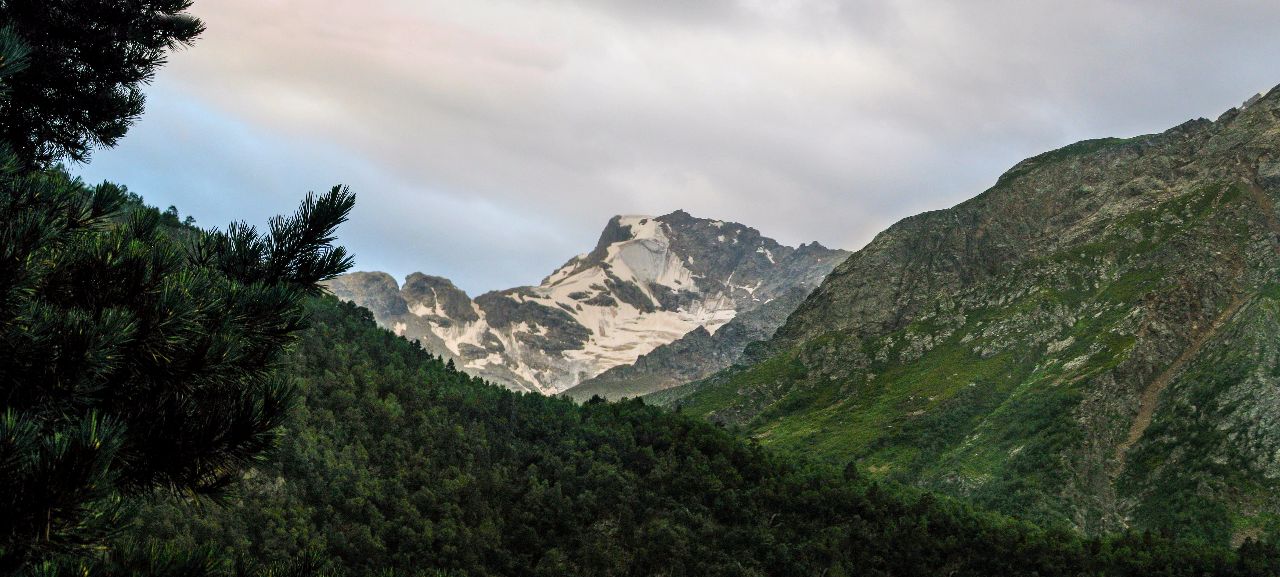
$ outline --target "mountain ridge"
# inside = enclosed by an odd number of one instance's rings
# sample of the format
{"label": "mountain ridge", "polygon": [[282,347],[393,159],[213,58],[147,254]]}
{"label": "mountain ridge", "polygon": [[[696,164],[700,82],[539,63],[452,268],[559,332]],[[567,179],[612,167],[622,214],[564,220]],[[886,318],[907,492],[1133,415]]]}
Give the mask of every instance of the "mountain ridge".
{"label": "mountain ridge", "polygon": [[[472,298],[447,279],[420,273],[409,274],[402,287],[387,273],[354,273],[332,280],[327,287],[337,296],[369,308],[381,324],[404,336],[421,341],[427,349],[455,360],[460,366],[490,380],[521,390],[559,393],[615,367],[624,366],[699,329],[713,335],[740,314],[757,309],[801,286],[810,291],[848,253],[811,242],[790,248],[760,234],[759,230],[736,223],[697,218],[680,209],[662,216],[620,215],[610,218],[592,251],[572,257],[538,284],[488,292]],[[736,355],[747,343],[742,339],[767,337],[783,318],[777,313],[766,315],[772,323],[764,335],[756,331],[717,339],[717,351],[706,350],[708,355]],[[685,371],[699,377],[725,365],[723,360],[708,361],[714,368]],[[687,366],[704,364],[696,355],[679,361]]]}
{"label": "mountain ridge", "polygon": [[1130,526],[1178,533],[1192,526],[1204,540],[1236,541],[1279,518],[1280,425],[1272,415],[1280,406],[1279,302],[1275,281],[1280,271],[1274,198],[1280,194],[1280,90],[1273,90],[1213,120],[1195,119],[1156,135],[1084,141],[1029,158],[1000,176],[990,190],[952,207],[900,220],[847,259],[794,311],[770,341],[749,348],[743,363],[701,381],[649,397],[744,428],[766,444],[835,460],[856,459],[877,475],[972,499],[979,504],[1047,523],[1066,522],[1093,534]]}

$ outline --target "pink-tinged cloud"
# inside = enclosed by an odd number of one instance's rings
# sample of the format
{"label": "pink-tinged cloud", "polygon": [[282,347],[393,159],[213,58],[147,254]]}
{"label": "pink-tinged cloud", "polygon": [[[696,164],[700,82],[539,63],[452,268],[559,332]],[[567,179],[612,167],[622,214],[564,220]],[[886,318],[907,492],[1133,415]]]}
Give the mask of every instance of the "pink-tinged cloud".
{"label": "pink-tinged cloud", "polygon": [[[1197,116],[1211,116],[1280,81],[1280,6],[1256,2],[1174,3],[1145,0],[1018,1],[868,0],[517,0],[198,0],[194,10],[210,29],[194,48],[175,55],[153,92],[150,113],[120,149],[102,152],[86,172],[94,177],[137,178],[152,194],[193,210],[248,218],[340,178],[364,194],[347,238],[363,267],[444,274],[473,291],[533,282],[569,256],[588,248],[610,214],[664,213],[680,207],[702,216],[741,221],[789,243],[816,240],[854,249],[897,218],[976,195],[1006,168],[1025,157],[1084,138],[1156,131]],[[202,189],[261,187],[236,204],[214,205],[181,190],[194,165]]]}

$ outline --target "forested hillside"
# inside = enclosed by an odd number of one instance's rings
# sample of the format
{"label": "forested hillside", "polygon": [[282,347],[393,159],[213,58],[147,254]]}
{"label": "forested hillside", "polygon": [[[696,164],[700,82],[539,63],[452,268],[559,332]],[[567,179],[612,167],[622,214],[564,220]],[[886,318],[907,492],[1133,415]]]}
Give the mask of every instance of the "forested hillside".
{"label": "forested hillside", "polygon": [[1250,544],[1239,552],[1170,541],[1148,535],[1086,541],[1069,531],[1040,529],[939,498],[866,480],[854,470],[787,461],[716,426],[637,402],[575,404],[567,400],[517,393],[470,378],[405,340],[376,327],[370,312],[328,297],[310,303],[311,323],[287,368],[302,397],[269,464],[248,474],[225,505],[186,506],[172,502],[146,508],[132,534],[185,548],[211,544],[225,556],[272,562],[309,554],[353,575],[375,575],[386,569],[425,575],[1178,575],[1269,575],[1280,562],[1273,547]]}

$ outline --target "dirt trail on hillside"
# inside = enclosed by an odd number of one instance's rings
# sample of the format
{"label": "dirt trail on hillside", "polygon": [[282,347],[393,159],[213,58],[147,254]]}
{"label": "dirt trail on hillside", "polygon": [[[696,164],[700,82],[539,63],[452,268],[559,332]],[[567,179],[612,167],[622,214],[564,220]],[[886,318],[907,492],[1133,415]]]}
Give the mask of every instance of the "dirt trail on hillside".
{"label": "dirt trail on hillside", "polygon": [[1257,171],[1255,168],[1253,178],[1245,180],[1246,188],[1253,201],[1258,205],[1269,228],[1273,234],[1272,243],[1273,249],[1280,254],[1280,219],[1276,216],[1274,203],[1258,183]]}
{"label": "dirt trail on hillside", "polygon": [[1243,294],[1237,294],[1216,318],[1194,338],[1184,351],[1161,373],[1147,385],[1140,398],[1138,413],[1125,440],[1116,447],[1116,465],[1114,470],[1117,474],[1124,469],[1127,451],[1140,440],[1151,424],[1157,403],[1161,394],[1189,361],[1196,356],[1207,342],[1215,336],[1218,332],[1249,299]]}
{"label": "dirt trail on hillside", "polygon": [[[1114,476],[1124,470],[1127,453],[1143,436],[1151,424],[1160,395],[1190,360],[1194,358],[1208,341],[1230,320],[1251,297],[1239,292],[1214,320],[1192,340],[1184,351],[1161,373],[1147,385],[1140,398],[1138,413],[1125,440],[1116,446]],[[1255,169],[1254,177],[1243,180],[1250,197],[1260,210],[1267,227],[1272,234],[1271,242],[1273,249],[1280,255],[1280,219],[1276,216],[1274,203],[1258,183]]]}

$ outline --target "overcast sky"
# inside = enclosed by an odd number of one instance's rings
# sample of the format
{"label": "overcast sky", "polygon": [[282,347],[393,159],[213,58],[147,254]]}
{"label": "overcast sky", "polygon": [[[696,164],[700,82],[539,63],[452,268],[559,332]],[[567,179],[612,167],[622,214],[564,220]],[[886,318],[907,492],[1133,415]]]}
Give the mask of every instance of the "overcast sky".
{"label": "overcast sky", "polygon": [[161,208],[172,203],[207,227],[242,218],[253,223],[292,209],[305,192],[345,182],[360,195],[353,219],[340,233],[362,270],[385,270],[401,278],[414,270],[448,277],[472,294],[536,282],[572,255],[590,250],[611,214],[662,214],[682,207],[697,216],[740,221],[788,244],[812,241],[855,250],[902,216],[953,205],[986,189],[1003,171],[1023,158],[1085,138],[1157,132],[1195,117],[1211,117],[1280,82],[1280,1],[1070,0],[854,0],[848,1],[756,0],[197,0],[193,11],[209,28],[194,47],[175,54],[150,88],[147,114],[117,149],[98,152],[90,164],[76,168],[88,181],[120,181]]}

